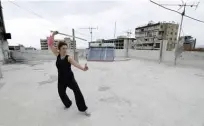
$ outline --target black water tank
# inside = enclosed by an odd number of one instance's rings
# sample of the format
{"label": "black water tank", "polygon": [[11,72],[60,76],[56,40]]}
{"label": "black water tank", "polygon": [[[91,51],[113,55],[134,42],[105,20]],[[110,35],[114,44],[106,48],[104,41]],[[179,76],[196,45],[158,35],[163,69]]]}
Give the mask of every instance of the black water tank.
{"label": "black water tank", "polygon": [[5,33],[4,36],[4,40],[11,39],[11,33]]}

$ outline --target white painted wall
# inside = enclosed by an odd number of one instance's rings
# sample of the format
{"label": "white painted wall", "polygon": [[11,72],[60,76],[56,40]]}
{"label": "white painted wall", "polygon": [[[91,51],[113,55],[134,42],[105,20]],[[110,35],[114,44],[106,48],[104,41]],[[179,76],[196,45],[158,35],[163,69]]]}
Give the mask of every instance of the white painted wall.
{"label": "white painted wall", "polygon": [[[11,51],[13,58],[18,61],[23,61],[38,60],[55,60],[56,58],[52,53],[50,50],[26,50],[22,51]],[[85,57],[86,53],[85,54],[85,50],[78,50],[78,56],[81,57]],[[73,56],[73,52],[72,51],[68,51],[68,54],[72,56]]]}
{"label": "white painted wall", "polygon": [[1,43],[0,45],[0,62],[3,62],[4,56],[3,57],[3,52],[1,47]]}
{"label": "white painted wall", "polygon": [[0,62],[4,62],[4,58],[6,61],[8,58],[9,48],[8,47],[8,43],[9,42],[5,41],[0,40]]}
{"label": "white painted wall", "polygon": [[115,57],[125,57],[126,55],[126,49],[117,49],[113,50],[115,51]]}
{"label": "white painted wall", "polygon": [[[47,50],[26,50],[22,52],[17,51],[13,51],[12,50],[14,59],[18,60],[19,61],[39,60],[55,60],[56,58],[52,53],[51,51]],[[179,58],[177,60],[177,64],[179,65],[186,66],[184,65],[191,66],[200,68],[204,68],[204,52],[183,52]],[[139,59],[150,60],[154,61],[159,62],[159,58],[160,52],[159,50],[136,50],[130,49],[129,52],[129,58]],[[174,63],[174,52],[172,51],[163,51],[163,55],[162,60],[163,63],[167,63],[173,65]],[[119,49],[115,50],[115,57],[118,58],[126,58],[126,49]],[[87,51],[85,50],[78,50],[78,56],[81,58],[85,58],[86,56]],[[73,53],[71,52],[68,53],[73,56]]]}
{"label": "white painted wall", "polygon": [[[200,68],[204,68],[204,52],[189,52],[185,51],[187,52],[183,52],[179,58],[177,59],[177,63],[178,65],[191,66]],[[165,62],[169,63],[174,64],[174,52],[166,52],[164,62]]]}
{"label": "white painted wall", "polygon": [[[177,60],[177,65],[187,66],[191,66],[200,68],[204,68],[204,52],[183,52],[179,58]],[[148,60],[159,61],[159,49],[158,51],[154,50],[130,50],[129,53],[129,57],[132,58]],[[163,54],[162,61],[163,63],[167,63],[173,65],[174,65],[175,53],[172,51],[164,51]]]}
{"label": "white painted wall", "polygon": [[137,58],[141,59],[150,60],[159,61],[159,51],[157,50],[131,50],[133,49],[129,50],[129,57],[132,58]]}

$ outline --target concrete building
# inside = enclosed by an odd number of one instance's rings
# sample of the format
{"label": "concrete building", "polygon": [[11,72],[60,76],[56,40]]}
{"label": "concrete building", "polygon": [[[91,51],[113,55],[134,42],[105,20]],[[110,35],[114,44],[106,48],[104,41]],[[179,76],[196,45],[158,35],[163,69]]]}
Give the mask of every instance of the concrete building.
{"label": "concrete building", "polygon": [[[75,45],[74,45],[72,40],[69,38],[66,38],[62,39],[55,39],[54,44],[55,47],[57,47],[57,43],[60,42],[66,42],[68,46],[69,49],[73,49],[75,47],[73,46],[77,46]],[[48,39],[49,38],[45,39],[40,39],[41,50],[48,50],[49,49],[48,46],[48,41],[47,43]]]}
{"label": "concrete building", "polygon": [[11,35],[10,33],[6,33],[6,30],[4,22],[3,14],[2,10],[1,1],[0,2],[0,63],[6,63],[9,58],[9,54],[8,43],[7,39],[11,39]]}
{"label": "concrete building", "polygon": [[9,50],[24,51],[25,49],[25,47],[23,45],[19,44],[20,45],[13,46],[9,46]]}
{"label": "concrete building", "polygon": [[36,48],[32,47],[25,47],[25,50],[38,50]]}
{"label": "concrete building", "polygon": [[113,48],[116,49],[122,49],[131,48],[132,44],[133,43],[134,43],[136,39],[134,38],[128,38],[125,36],[119,36],[115,39],[109,39],[105,40],[103,39],[91,42],[89,42],[89,48],[94,45],[96,46],[100,44],[101,45],[105,45],[103,44],[108,45],[109,43],[112,47],[113,42],[115,47]]}
{"label": "concrete building", "polygon": [[30,50],[38,50],[36,48],[32,47],[26,47],[20,44],[16,46],[9,46],[9,50],[21,51]]}
{"label": "concrete building", "polygon": [[135,34],[136,42],[134,46],[136,49],[149,50],[153,50],[160,49],[160,45],[161,41],[159,40],[168,40],[167,50],[171,50],[175,48],[176,40],[177,42],[178,31],[179,25],[173,22],[169,23],[163,22],[156,23],[150,22],[148,24],[144,26],[140,26],[135,29]]}
{"label": "concrete building", "polygon": [[4,77],[3,76],[1,69],[1,67],[3,63],[7,63],[9,60],[9,52],[7,39],[11,39],[11,35],[10,33],[6,33],[6,30],[4,22],[3,14],[2,10],[1,1],[0,2],[0,78]]}
{"label": "concrete building", "polygon": [[196,43],[196,39],[195,39],[191,36],[182,36],[181,38],[180,36],[180,41],[184,42],[183,43],[184,50],[189,51],[195,49]]}

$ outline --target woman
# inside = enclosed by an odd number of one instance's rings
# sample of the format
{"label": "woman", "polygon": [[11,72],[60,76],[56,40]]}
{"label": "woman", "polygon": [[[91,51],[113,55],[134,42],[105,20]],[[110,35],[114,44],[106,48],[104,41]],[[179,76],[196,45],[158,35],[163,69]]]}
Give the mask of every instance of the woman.
{"label": "woman", "polygon": [[[67,51],[68,47],[66,43],[62,42],[58,43],[58,50],[53,46],[54,40],[54,36],[58,34],[57,30],[56,32],[55,30],[51,35],[48,40],[48,44],[55,56],[57,56],[56,66],[58,70],[58,92],[60,97],[62,101],[65,106],[65,108],[69,108],[72,104],[72,102],[69,98],[66,93],[66,88],[68,87],[73,90],[77,107],[80,112],[84,112],[85,115],[90,116],[90,114],[87,110],[87,106],[86,106],[84,98],[76,81],[74,77],[74,75],[71,69],[71,65],[75,66],[75,67],[84,71],[87,71],[88,69],[87,65],[86,65],[83,67],[76,62],[71,56],[67,55]],[[59,49],[59,53],[58,51]]]}

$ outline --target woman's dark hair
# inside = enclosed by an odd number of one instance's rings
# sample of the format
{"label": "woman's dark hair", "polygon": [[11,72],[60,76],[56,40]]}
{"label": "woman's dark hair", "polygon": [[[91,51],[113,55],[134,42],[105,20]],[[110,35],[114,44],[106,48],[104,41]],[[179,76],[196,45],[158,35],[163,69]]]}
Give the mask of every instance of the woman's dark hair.
{"label": "woman's dark hair", "polygon": [[63,42],[59,42],[57,45],[58,49],[60,50],[61,47],[65,45],[67,46],[67,43]]}

